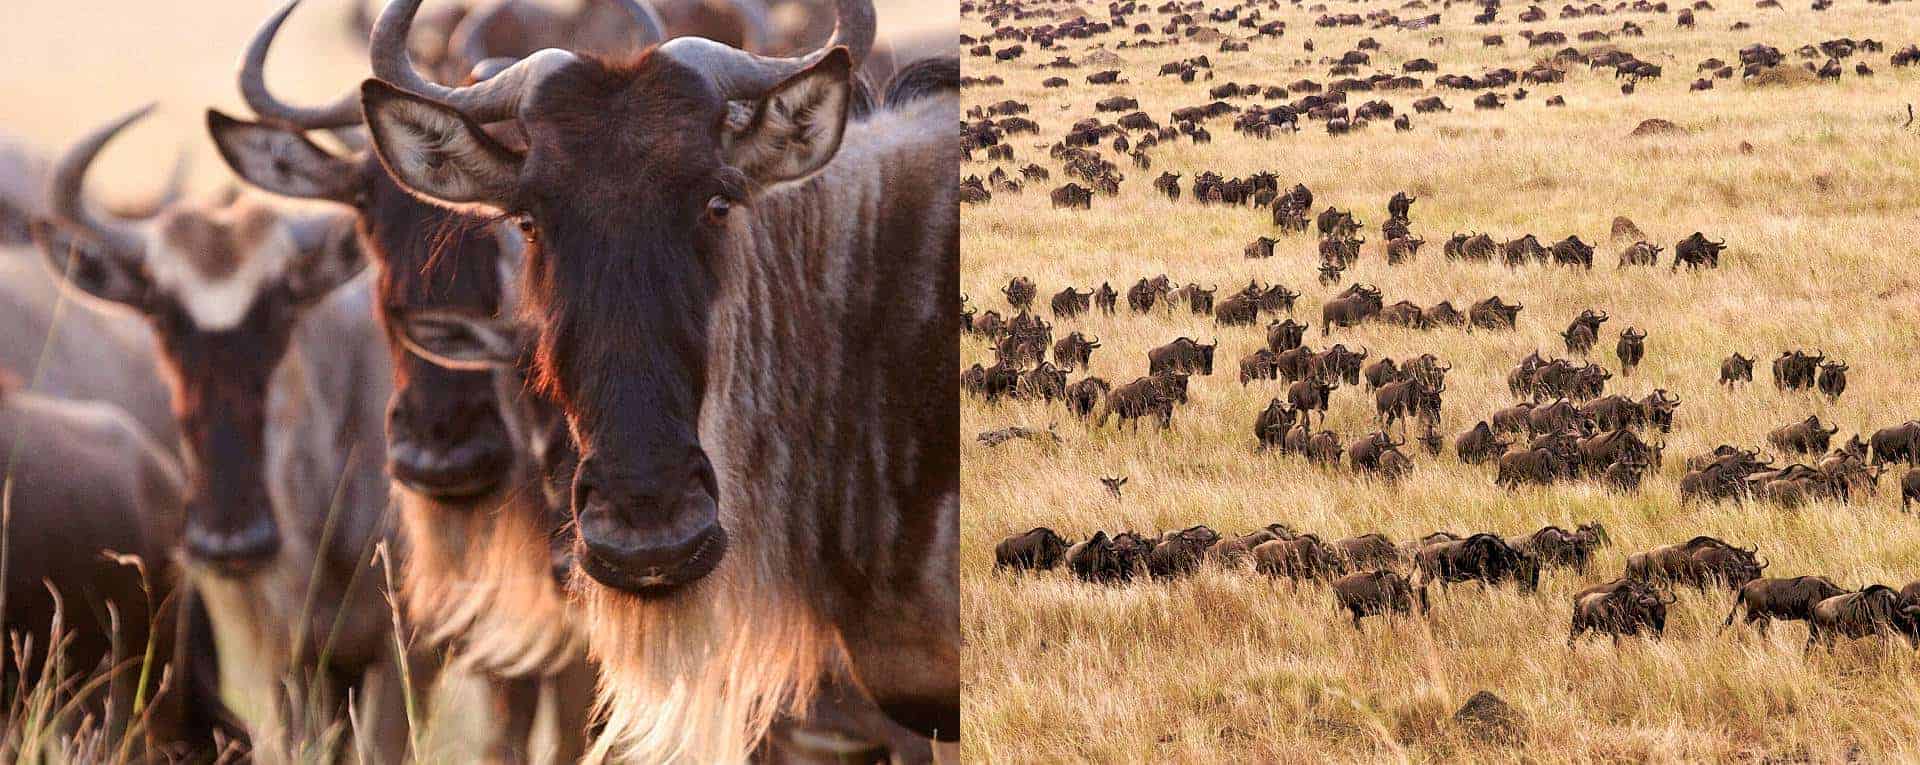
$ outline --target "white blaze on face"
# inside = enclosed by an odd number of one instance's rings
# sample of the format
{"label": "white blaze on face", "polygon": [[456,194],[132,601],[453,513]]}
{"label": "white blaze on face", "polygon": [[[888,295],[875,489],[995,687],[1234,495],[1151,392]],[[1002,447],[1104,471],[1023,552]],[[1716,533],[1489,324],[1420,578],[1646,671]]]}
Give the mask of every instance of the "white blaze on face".
{"label": "white blaze on face", "polygon": [[277,214],[268,208],[243,202],[228,208],[209,211],[189,210],[169,213],[154,226],[147,264],[157,288],[180,304],[199,329],[210,331],[232,329],[242,321],[260,293],[281,278],[298,252],[291,231],[279,221]]}

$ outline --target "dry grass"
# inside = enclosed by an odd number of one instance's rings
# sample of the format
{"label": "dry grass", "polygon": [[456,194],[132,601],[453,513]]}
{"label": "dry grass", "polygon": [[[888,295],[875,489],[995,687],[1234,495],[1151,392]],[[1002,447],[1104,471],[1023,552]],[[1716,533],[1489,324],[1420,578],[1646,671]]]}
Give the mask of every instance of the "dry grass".
{"label": "dry grass", "polygon": [[[1145,350],[1182,335],[1222,341],[1212,378],[1198,378],[1170,433],[1091,432],[1058,407],[962,401],[966,756],[971,761],[1874,761],[1920,758],[1915,654],[1893,643],[1861,641],[1831,655],[1802,656],[1803,626],[1783,624],[1768,638],[1715,634],[1731,600],[1724,593],[1683,593],[1663,642],[1564,646],[1570,593],[1617,574],[1624,553],[1707,533],[1761,547],[1775,576],[1820,573],[1852,586],[1920,578],[1920,522],[1899,512],[1893,473],[1875,499],[1790,512],[1763,505],[1684,506],[1678,502],[1679,459],[1723,442],[1761,446],[1767,429],[1817,413],[1843,427],[1836,441],[1920,414],[1920,274],[1908,244],[1920,236],[1920,135],[1899,126],[1920,73],[1887,66],[1887,53],[1920,37],[1920,15],[1851,1],[1827,12],[1752,10],[1747,2],[1700,14],[1699,31],[1675,30],[1669,15],[1617,15],[1532,25],[1575,33],[1638,22],[1647,36],[1616,40],[1668,77],[1623,98],[1609,72],[1576,67],[1567,84],[1529,87],[1533,94],[1500,112],[1471,109],[1471,93],[1440,91],[1452,114],[1414,116],[1415,131],[1378,123],[1359,135],[1328,138],[1316,123],[1267,143],[1238,138],[1225,118],[1209,125],[1215,143],[1152,149],[1154,170],[1127,168],[1118,198],[1098,197],[1090,214],[1050,210],[1046,191],[1066,181],[1044,145],[1092,111],[1092,101],[1120,93],[1160,120],[1176,107],[1207,103],[1205,85],[1328,78],[1302,56],[1336,56],[1369,34],[1384,43],[1374,63],[1395,72],[1416,56],[1437,60],[1445,74],[1524,66],[1552,49],[1527,50],[1511,3],[1493,28],[1468,24],[1472,10],[1456,4],[1438,29],[1375,30],[1312,27],[1315,14],[1291,5],[1265,12],[1290,31],[1281,42],[1257,41],[1249,54],[1219,54],[1215,45],[1171,46],[1118,52],[1132,85],[1084,86],[1090,68],[1058,72],[1033,67],[1054,57],[1029,45],[1029,55],[1011,66],[966,59],[968,75],[1000,74],[1007,84],[968,90],[967,104],[1019,99],[1031,104],[1043,134],[1018,137],[1010,170],[1038,160],[1054,179],[964,211],[963,287],[983,307],[1009,312],[997,289],[1015,274],[1039,282],[1040,304],[1068,283],[1084,290],[1110,280],[1121,291],[1143,275],[1221,286],[1224,295],[1253,277],[1303,290],[1298,312],[1318,350],[1320,304],[1333,291],[1314,283],[1316,257],[1309,236],[1282,237],[1274,259],[1248,262],[1240,248],[1259,235],[1274,235],[1263,211],[1170,203],[1152,192],[1161,170],[1183,173],[1183,188],[1203,169],[1232,176],[1272,169],[1286,185],[1303,181],[1324,207],[1353,208],[1371,241],[1348,278],[1381,286],[1388,302],[1452,300],[1457,307],[1494,294],[1526,304],[1516,332],[1426,333],[1377,325],[1336,331],[1333,340],[1403,359],[1430,350],[1452,363],[1442,431],[1450,438],[1509,401],[1504,373],[1522,354],[1564,352],[1558,333],[1584,307],[1612,315],[1593,358],[1611,367],[1617,332],[1631,324],[1648,331],[1647,360],[1608,390],[1637,397],[1658,386],[1683,398],[1666,465],[1635,496],[1610,494],[1586,483],[1507,493],[1492,486],[1492,469],[1417,454],[1415,475],[1395,487],[1306,466],[1295,457],[1255,456],[1252,419],[1284,383],[1236,384],[1236,362],[1264,336],[1180,311],[1056,322],[1055,336],[1077,329],[1099,337],[1092,371],[1118,385],[1146,372]],[[1543,577],[1542,593],[1458,588],[1437,598],[1431,621],[1369,621],[1357,634],[1336,614],[1329,592],[1257,580],[1251,573],[1210,571],[1175,584],[1139,583],[1112,589],[1078,583],[1061,573],[1021,578],[992,574],[992,546],[1005,535],[1045,524],[1081,540],[1096,529],[1147,531],[1207,523],[1227,534],[1280,520],[1330,537],[1376,531],[1404,540],[1437,529],[1517,534],[1555,523],[1601,520],[1617,542],[1588,575],[1558,570]],[[1709,56],[1736,61],[1738,47],[1765,41],[1792,55],[1793,47],[1844,35],[1875,38],[1888,50],[1865,56],[1879,75],[1754,89],[1727,80],[1708,93],[1688,94],[1694,63]],[[1439,246],[1452,231],[1596,243],[1598,268],[1507,268],[1440,258]],[[1606,244],[1611,219],[1623,214],[1668,248],[1696,229],[1731,245],[1721,270],[1674,275],[1660,268],[1615,271],[1617,247]],[[1853,363],[1851,389],[1840,401],[1780,393],[1767,384],[1765,363],[1784,348],[1821,348]],[[1448,721],[1467,696],[1487,689],[1523,712],[1525,750],[1469,740]],[[1417,195],[1412,229],[1430,242],[1418,262],[1388,267],[1378,253],[1386,200],[1397,189]],[[1336,391],[1330,426],[1348,440],[1372,428],[1372,398],[1357,390]],[[989,449],[971,435],[1012,424],[1058,427],[1066,443],[1051,448],[1023,441]],[[1761,357],[1760,384],[1732,394],[1716,386],[1718,361],[1734,350]],[[1216,80],[1182,86],[1158,64],[1204,53],[1214,59]],[[1645,118],[1669,119],[1684,135],[1629,137]],[[962,366],[993,361],[977,340],[962,341]],[[1123,502],[1107,499],[1097,479],[1130,478]],[[1388,100],[1401,112],[1426,92],[1354,94]],[[1363,13],[1395,3],[1332,4],[1328,11]],[[1072,89],[1041,89],[1045,76],[1068,76]],[[1509,47],[1482,48],[1480,35],[1504,33]],[[988,32],[977,16],[963,19],[963,32]],[[975,162],[962,172],[984,176],[991,165]]]}

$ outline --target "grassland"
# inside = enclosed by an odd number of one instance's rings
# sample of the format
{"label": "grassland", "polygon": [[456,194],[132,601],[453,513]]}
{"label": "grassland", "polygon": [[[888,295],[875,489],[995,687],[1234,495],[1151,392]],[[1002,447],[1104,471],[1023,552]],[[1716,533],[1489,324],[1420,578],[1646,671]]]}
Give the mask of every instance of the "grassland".
{"label": "grassland", "polygon": [[[1838,439],[1919,416],[1920,269],[1911,258],[1920,226],[1920,134],[1902,126],[1920,71],[1888,67],[1887,54],[1920,38],[1920,13],[1848,0],[1830,10],[1758,10],[1743,2],[1700,14],[1698,30],[1676,29],[1670,14],[1623,14],[1521,25],[1511,4],[1491,28],[1468,23],[1477,6],[1455,5],[1435,29],[1320,29],[1302,5],[1261,6],[1265,18],[1286,20],[1287,36],[1232,55],[1197,42],[1118,51],[1121,32],[1001,64],[966,57],[966,75],[1004,77],[1005,85],[968,89],[967,104],[1025,100],[1043,133],[1015,138],[1016,168],[1033,160],[1054,171],[1053,181],[964,210],[962,284],[979,306],[1010,314],[997,289],[1017,274],[1037,280],[1041,295],[1164,274],[1230,291],[1254,278],[1297,288],[1313,348],[1337,341],[1400,359],[1430,351],[1451,363],[1442,430],[1449,438],[1509,402],[1504,373],[1529,350],[1565,354],[1558,332],[1584,307],[1612,312],[1594,359],[1615,369],[1612,342],[1626,325],[1648,331],[1646,361],[1608,389],[1637,397],[1662,386],[1683,399],[1663,469],[1631,496],[1580,483],[1508,493],[1493,486],[1491,469],[1418,454],[1414,475],[1394,486],[1254,452],[1253,417],[1284,383],[1237,384],[1234,361],[1262,345],[1263,333],[1176,311],[1056,321],[1055,336],[1077,329],[1101,339],[1090,371],[1119,385],[1146,372],[1145,350],[1181,336],[1221,340],[1215,376],[1197,379],[1170,432],[1091,431],[1056,405],[962,401],[966,758],[973,762],[1676,761],[1890,761],[1920,758],[1920,662],[1903,645],[1862,640],[1831,655],[1802,656],[1803,627],[1782,624],[1767,638],[1717,630],[1731,599],[1723,592],[1681,594],[1664,641],[1564,646],[1571,592],[1617,575],[1624,554],[1706,533],[1762,548],[1773,575],[1824,574],[1850,586],[1920,579],[1920,520],[1900,514],[1895,472],[1868,501],[1784,510],[1765,504],[1683,505],[1678,498],[1679,459],[1725,442],[1762,447],[1768,429],[1815,414],[1842,427]],[[1237,534],[1277,520],[1330,537],[1377,531],[1404,540],[1438,529],[1516,533],[1591,520],[1603,521],[1616,542],[1584,578],[1562,569],[1545,575],[1539,595],[1465,587],[1437,597],[1432,618],[1347,626],[1327,592],[1214,569],[1175,583],[1087,586],[1059,572],[1022,578],[993,574],[993,544],[1006,535],[1044,524],[1078,540],[1098,529],[1155,531],[1203,523]],[[1554,48],[1527,50],[1517,31],[1615,29],[1632,19],[1648,34],[1613,42],[1667,71],[1625,97],[1608,71],[1582,68],[1497,112],[1470,109],[1471,92],[1358,93],[1408,111],[1414,98],[1440,93],[1456,111],[1413,117],[1414,131],[1399,134],[1383,121],[1354,136],[1328,137],[1316,122],[1267,142],[1240,137],[1217,119],[1209,146],[1180,141],[1151,150],[1153,170],[1130,168],[1119,196],[1095,198],[1092,212],[1051,210],[1046,191],[1067,180],[1044,150],[1101,98],[1124,93],[1163,124],[1173,108],[1208,103],[1208,84],[1329,79],[1320,60],[1375,36],[1374,66],[1395,73],[1406,59],[1429,57],[1447,74],[1527,66]],[[1166,201],[1149,184],[1162,171],[1240,175],[1268,169],[1368,223],[1366,254],[1348,278],[1381,286],[1388,301],[1468,303],[1495,294],[1525,305],[1516,332],[1417,331],[1372,324],[1321,337],[1313,239],[1283,235],[1272,260],[1243,260],[1242,246],[1273,231],[1264,211]],[[1887,52],[1861,56],[1878,74],[1762,87],[1722,80],[1712,92],[1688,93],[1695,62],[1762,41],[1784,50],[1841,36],[1882,40]],[[1581,238],[1600,249],[1594,271],[1447,262],[1437,248],[1455,230]],[[1623,214],[1666,247],[1697,229],[1731,244],[1720,271],[1616,270],[1608,224]],[[1837,403],[1767,385],[1765,359],[1800,346],[1853,362],[1851,388]],[[1514,747],[1472,739],[1449,718],[1475,691],[1490,690],[1522,711],[1522,742]],[[1413,193],[1412,229],[1431,243],[1415,263],[1388,267],[1376,246],[1388,196]],[[1338,390],[1328,425],[1348,440],[1374,427],[1370,396]],[[1758,384],[1732,393],[1715,385],[1719,360],[1735,350],[1762,358]],[[970,435],[1011,425],[1056,426],[1064,442],[981,446]],[[1205,53],[1214,61],[1213,83],[1154,76],[1161,63]],[[1124,63],[1059,72],[1035,68],[1060,52],[1080,60],[1100,44]],[[1641,119],[1671,119],[1685,135],[1630,137]],[[1118,67],[1131,84],[1088,87],[1085,73]],[[993,362],[985,343],[963,338],[962,365]],[[1124,501],[1105,495],[1099,476],[1128,476]],[[1397,3],[1330,3],[1329,13],[1364,13]],[[1509,47],[1482,48],[1482,33],[1505,33]],[[1058,73],[1074,86],[1044,90],[1040,80]],[[974,161],[962,173],[985,175],[994,163]],[[963,33],[991,31],[970,13]],[[1138,12],[1157,31],[1166,17]]]}

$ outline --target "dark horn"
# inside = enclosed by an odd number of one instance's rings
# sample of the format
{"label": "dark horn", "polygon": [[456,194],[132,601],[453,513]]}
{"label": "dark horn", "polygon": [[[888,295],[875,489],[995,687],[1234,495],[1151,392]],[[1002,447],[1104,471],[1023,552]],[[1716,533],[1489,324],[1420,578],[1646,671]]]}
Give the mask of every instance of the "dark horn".
{"label": "dark horn", "polygon": [[85,176],[92,162],[104,146],[127,127],[149,115],[156,106],[150,102],[85,135],[59,158],[49,179],[48,196],[49,212],[55,221],[96,239],[122,257],[140,257],[145,251],[145,239],[138,227],[119,220],[99,219],[89,211],[82,192]]}
{"label": "dark horn", "polygon": [[320,107],[297,106],[283,102],[271,94],[264,79],[264,69],[268,52],[281,26],[302,0],[292,0],[265,21],[252,38],[244,55],[238,81],[243,100],[261,119],[307,130],[339,128],[363,123],[359,93],[357,88],[341,96],[331,103]]}
{"label": "dark horn", "polygon": [[550,48],[534,53],[488,80],[465,87],[451,88],[426,80],[415,67],[406,43],[420,0],[392,0],[377,18],[370,46],[371,67],[375,76],[400,89],[441,102],[482,123],[503,121],[517,117],[519,105],[531,89],[554,71],[580,59],[569,51]]}

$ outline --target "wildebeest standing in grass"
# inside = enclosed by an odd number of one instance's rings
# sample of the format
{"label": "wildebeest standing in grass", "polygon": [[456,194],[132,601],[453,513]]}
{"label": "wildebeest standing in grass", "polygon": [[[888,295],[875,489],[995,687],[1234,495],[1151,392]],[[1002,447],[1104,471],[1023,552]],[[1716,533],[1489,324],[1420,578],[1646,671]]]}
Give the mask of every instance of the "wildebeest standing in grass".
{"label": "wildebeest standing in grass", "polygon": [[1207,550],[1220,540],[1220,534],[1203,525],[1167,534],[1148,551],[1145,562],[1148,573],[1155,579],[1166,579],[1188,574],[1198,569]]}
{"label": "wildebeest standing in grass", "polygon": [[1676,270],[1683,266],[1690,269],[1707,268],[1717,268],[1719,264],[1719,256],[1726,246],[1724,241],[1716,242],[1707,240],[1703,233],[1697,231],[1674,246],[1674,258],[1669,270]]}
{"label": "wildebeest standing in grass", "polygon": [[1118,414],[1122,424],[1130,423],[1137,432],[1140,418],[1155,415],[1162,430],[1170,426],[1173,406],[1177,400],[1173,385],[1184,386],[1185,375],[1167,374],[1142,377],[1110,391],[1101,403],[1094,418],[1094,428],[1104,428],[1109,417]]}
{"label": "wildebeest standing in grass", "polygon": [[1698,536],[1684,543],[1661,546],[1628,556],[1625,569],[1626,578],[1666,585],[1684,585],[1703,590],[1715,582],[1734,590],[1759,577],[1769,563],[1757,555],[1757,547],[1739,548],[1711,536]]}
{"label": "wildebeest standing in grass", "polygon": [[1809,620],[1809,635],[1805,648],[1809,653],[1817,643],[1833,650],[1836,637],[1855,639],[1875,635],[1897,635],[1905,639],[1910,647],[1920,647],[1920,605],[1903,603],[1899,593],[1885,585],[1873,584],[1858,591],[1830,597],[1815,605]]}
{"label": "wildebeest standing in grass", "polygon": [[1097,308],[1101,313],[1109,315],[1115,313],[1118,293],[1108,282],[1103,282],[1094,294],[1094,300]]}
{"label": "wildebeest standing in grass", "polygon": [[1920,500],[1920,468],[1911,469],[1902,477],[1900,485],[1902,512],[1908,512],[1912,503]]}
{"label": "wildebeest standing in grass", "polygon": [[1260,544],[1251,551],[1256,572],[1275,578],[1284,577],[1296,581],[1304,579],[1310,580],[1330,578],[1343,572],[1344,568],[1337,555],[1315,534],[1301,534],[1289,539],[1277,539]]}
{"label": "wildebeest standing in grass", "polygon": [[1837,425],[1823,429],[1817,415],[1811,415],[1805,420],[1771,430],[1767,437],[1769,443],[1782,450],[1804,454],[1822,454],[1826,452],[1832,436],[1838,429]]}
{"label": "wildebeest standing in grass", "polygon": [[1831,400],[1837,400],[1847,387],[1847,380],[1846,373],[1850,367],[1843,362],[1827,361],[1820,365],[1817,382],[1818,389]]}
{"label": "wildebeest standing in grass", "polygon": [[[409,63],[404,41],[418,0],[395,0],[376,23],[371,53],[376,80],[363,85],[362,102],[382,163],[415,193],[457,207],[513,214],[528,238],[529,315],[537,318],[534,376],[556,394],[582,450],[573,499],[581,586],[609,722],[601,743],[637,758],[740,760],[759,744],[776,710],[801,708],[823,684],[858,686],[889,718],[923,735],[951,740],[958,734],[958,421],[952,403],[958,358],[949,352],[958,260],[958,147],[945,128],[958,121],[957,78],[898,93],[860,120],[851,120],[852,72],[871,48],[875,29],[871,2],[838,0],[836,31],[825,46],[793,58],[760,57],[704,38],[679,37],[625,61],[585,58],[551,48],[531,55],[477,86],[450,89],[425,80]],[[474,126],[511,119],[529,138],[525,154],[504,148]],[[799,295],[784,289],[812,274],[862,274],[863,278]],[[798,388],[783,383],[796,377],[833,382]],[[858,402],[887,401],[886,414]],[[774,305],[784,320],[762,321]]]}
{"label": "wildebeest standing in grass", "polygon": [[[207,616],[174,560],[187,486],[173,457],[122,409],[104,402],[69,401],[17,389],[4,368],[0,371],[0,471],[8,480],[9,543],[4,585],[6,634],[32,643],[31,660],[9,650],[0,672],[25,684],[56,676],[47,667],[51,631],[58,620],[64,641],[55,668],[68,677],[90,676],[105,663],[125,662],[104,673],[111,682],[86,689],[39,687],[57,705],[83,695],[77,706],[116,743],[132,723],[136,692],[145,695],[144,740],[161,751],[209,761],[217,754],[214,733],[221,714],[215,646]],[[141,654],[151,641],[155,663],[143,689]],[[136,759],[168,759],[137,744],[130,750]],[[108,552],[138,560],[117,559]]]}
{"label": "wildebeest standing in grass", "polygon": [[1756,579],[1743,585],[1736,591],[1734,603],[1727,615],[1721,629],[1731,626],[1744,607],[1745,613],[1743,624],[1753,624],[1763,636],[1771,620],[1804,621],[1811,619],[1813,609],[1820,601],[1849,592],[1823,576],[1800,576],[1788,578],[1766,578]]}
{"label": "wildebeest standing in grass", "polygon": [[1722,362],[1719,383],[1730,388],[1741,382],[1751,383],[1753,367],[1755,359],[1745,357],[1736,352]]}
{"label": "wildebeest standing in grass", "polygon": [[1575,531],[1569,532],[1557,526],[1550,525],[1530,534],[1512,540],[1513,546],[1535,556],[1542,567],[1567,566],[1574,568],[1577,573],[1584,574],[1595,549],[1610,544],[1611,540],[1603,526],[1596,521],[1579,525]]}
{"label": "wildebeest standing in grass", "polygon": [[1067,408],[1077,417],[1084,419],[1090,416],[1100,402],[1111,390],[1111,385],[1101,378],[1089,376],[1066,386],[1064,396]]}
{"label": "wildebeest standing in grass", "polygon": [[1029,309],[1037,294],[1037,288],[1035,284],[1029,277],[1017,276],[1010,280],[1009,284],[1000,290],[1013,308],[1023,312]]}
{"label": "wildebeest standing in grass", "polygon": [[[1390,569],[1351,573],[1336,580],[1331,585],[1338,607],[1350,612],[1354,629],[1360,629],[1362,617],[1389,613],[1404,616],[1412,614],[1416,597],[1415,589],[1406,577]],[[1422,587],[1416,595],[1421,613],[1426,613],[1429,607],[1426,590]]]}
{"label": "wildebeest standing in grass", "polygon": [[1540,568],[1538,560],[1531,555],[1512,546],[1497,535],[1489,533],[1477,533],[1467,538],[1439,541],[1421,545],[1414,557],[1422,586],[1437,580],[1444,587],[1463,581],[1479,581],[1490,586],[1505,581],[1514,581],[1523,593],[1537,590]]}
{"label": "wildebeest standing in grass", "polygon": [[1870,437],[1869,442],[1872,453],[1871,463],[1878,464],[1894,461],[1902,461],[1912,464],[1920,460],[1920,420],[1910,420],[1898,425],[1880,429]]}
{"label": "wildebeest standing in grass", "polygon": [[[78,201],[81,183],[95,154],[119,132],[148,113],[144,107],[92,132],[68,150],[50,183],[56,225],[83,244],[70,252],[81,261],[67,271],[68,252],[55,251],[50,226],[37,237],[56,272],[69,273],[69,287],[109,310],[127,310],[147,318],[157,338],[190,463],[183,543],[186,565],[222,638],[222,654],[255,668],[241,694],[260,715],[248,721],[256,730],[279,730],[294,717],[287,699],[318,699],[330,715],[344,699],[379,689],[380,717],[357,731],[356,747],[398,756],[407,734],[393,653],[391,615],[374,578],[363,574],[377,544],[392,541],[383,431],[391,370],[375,324],[368,280],[355,278],[366,264],[346,218],[332,215],[284,215],[248,199],[217,207],[183,203],[138,226],[96,217]],[[308,661],[325,653],[329,671],[310,675]],[[283,742],[255,738],[255,748],[273,749]],[[432,664],[422,657],[414,668],[425,677]]]}
{"label": "wildebeest standing in grass", "polygon": [[1056,318],[1069,318],[1077,316],[1089,310],[1090,304],[1090,298],[1095,294],[1091,291],[1082,294],[1074,288],[1069,286],[1051,298],[1050,307]]}
{"label": "wildebeest standing in grass", "polygon": [[1205,346],[1189,338],[1181,337],[1165,345],[1152,349],[1148,352],[1149,374],[1168,372],[1187,374],[1212,375],[1214,354],[1219,342]]}
{"label": "wildebeest standing in grass", "polygon": [[1257,450],[1275,449],[1285,453],[1284,439],[1287,431],[1292,428],[1298,413],[1277,397],[1271,400],[1268,406],[1257,415],[1254,430],[1257,441]]}
{"label": "wildebeest standing in grass", "polygon": [[1578,637],[1587,631],[1609,634],[1617,646],[1621,635],[1636,635],[1644,628],[1657,640],[1663,636],[1666,623],[1667,607],[1677,599],[1670,594],[1664,594],[1651,587],[1629,582],[1626,586],[1579,594],[1574,600],[1571,624],[1567,645],[1571,648]]}
{"label": "wildebeest standing in grass", "polygon": [[1015,571],[1036,570],[1051,570],[1063,559],[1069,543],[1049,527],[1037,527],[1027,532],[1011,535],[995,546],[996,555],[995,570],[1010,569]]}
{"label": "wildebeest standing in grass", "polygon": [[1616,355],[1621,364],[1621,372],[1623,376],[1630,376],[1644,356],[1644,341],[1647,336],[1645,332],[1633,327],[1629,327],[1622,331],[1616,346]]}

